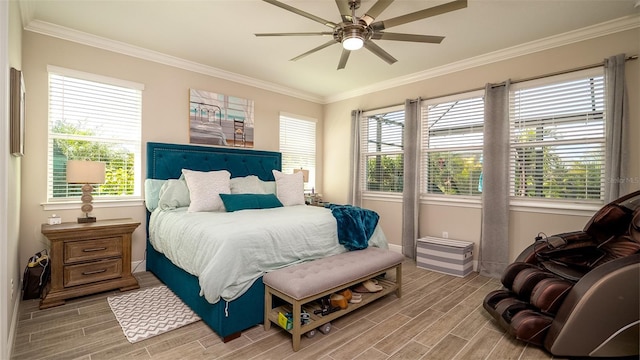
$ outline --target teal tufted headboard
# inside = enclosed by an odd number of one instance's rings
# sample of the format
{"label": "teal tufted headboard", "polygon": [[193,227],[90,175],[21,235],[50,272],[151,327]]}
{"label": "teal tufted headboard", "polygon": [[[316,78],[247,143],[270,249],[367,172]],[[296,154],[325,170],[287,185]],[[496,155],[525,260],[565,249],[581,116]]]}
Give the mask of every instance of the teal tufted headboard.
{"label": "teal tufted headboard", "polygon": [[272,170],[281,170],[281,153],[277,152],[225,147],[214,147],[193,145],[147,142],[147,179],[176,179],[180,177],[183,168],[199,171],[228,170],[232,178],[250,175],[255,175],[265,181],[274,181]]}

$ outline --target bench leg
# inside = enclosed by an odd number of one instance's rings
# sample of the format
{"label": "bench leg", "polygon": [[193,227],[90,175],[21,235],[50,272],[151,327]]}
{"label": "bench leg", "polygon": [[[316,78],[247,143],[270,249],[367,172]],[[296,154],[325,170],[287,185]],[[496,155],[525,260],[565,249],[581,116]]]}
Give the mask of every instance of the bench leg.
{"label": "bench leg", "polygon": [[396,296],[399,298],[401,298],[402,294],[402,263],[400,263],[396,268],[396,283],[397,287],[396,292]]}
{"label": "bench leg", "polygon": [[271,312],[272,308],[272,295],[268,286],[265,286],[265,296],[264,323],[264,327],[265,331],[269,330],[271,326],[271,321],[269,320],[269,316]]}
{"label": "bench leg", "polygon": [[300,348],[301,335],[301,309],[302,303],[295,299],[292,305],[293,307],[293,317],[292,338],[292,342],[293,350],[297,352]]}

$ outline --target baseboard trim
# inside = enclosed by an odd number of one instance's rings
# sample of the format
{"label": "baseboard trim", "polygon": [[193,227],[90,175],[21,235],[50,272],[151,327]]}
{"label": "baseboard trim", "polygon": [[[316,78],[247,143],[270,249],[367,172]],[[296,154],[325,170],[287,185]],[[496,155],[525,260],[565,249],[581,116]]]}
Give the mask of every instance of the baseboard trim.
{"label": "baseboard trim", "polygon": [[146,270],[146,260],[143,260],[139,261],[133,261],[131,265],[132,273],[141,272],[145,272]]}
{"label": "baseboard trim", "polygon": [[389,248],[389,250],[402,254],[402,246],[400,245],[392,244],[388,244]]}
{"label": "baseboard trim", "polygon": [[[11,358],[12,356],[14,345],[15,336],[17,327],[18,317],[19,312],[20,298],[19,298],[14,301],[15,305],[14,306],[10,329],[9,330],[7,342],[9,348],[8,351],[8,358]],[[21,297],[21,292],[17,291],[17,296]]]}

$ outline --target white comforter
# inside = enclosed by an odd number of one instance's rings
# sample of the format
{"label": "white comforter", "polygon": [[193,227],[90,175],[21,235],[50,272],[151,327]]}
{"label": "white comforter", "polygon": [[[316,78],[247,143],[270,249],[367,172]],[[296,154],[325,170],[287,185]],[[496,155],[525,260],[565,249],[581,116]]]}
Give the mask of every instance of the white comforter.
{"label": "white comforter", "polygon": [[[215,303],[222,299],[230,301],[239,297],[261,276],[266,272],[292,264],[328,256],[347,251],[344,247],[338,243],[336,221],[328,208],[300,205],[268,209],[231,212],[206,212],[188,213],[184,207],[174,210],[156,210],[152,213],[149,226],[150,240],[155,249],[162,253],[176,265],[193,275],[198,276],[202,295],[211,303]],[[369,241],[369,246],[388,247],[386,239],[379,225]]]}

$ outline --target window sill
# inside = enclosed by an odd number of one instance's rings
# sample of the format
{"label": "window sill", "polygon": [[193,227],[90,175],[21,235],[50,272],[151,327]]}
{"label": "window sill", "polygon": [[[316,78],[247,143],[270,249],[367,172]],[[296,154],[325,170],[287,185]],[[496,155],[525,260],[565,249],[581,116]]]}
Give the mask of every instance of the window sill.
{"label": "window sill", "polygon": [[[127,207],[144,206],[144,200],[140,198],[135,199],[104,200],[94,200],[92,204],[95,209],[102,208]],[[67,201],[54,202],[50,202],[42,203],[41,205],[45,211],[66,210],[71,210],[78,209],[82,202],[79,200],[69,200]]]}
{"label": "window sill", "polygon": [[[518,212],[539,213],[559,215],[580,216],[591,216],[604,205],[597,203],[585,203],[562,201],[549,201],[533,199],[524,200],[520,199],[510,199],[510,211]],[[482,201],[481,197],[462,196],[458,197],[436,196],[422,196],[420,200],[420,205],[428,205],[482,209]],[[363,193],[362,200],[394,202],[402,202],[402,194],[390,193],[371,193]]]}
{"label": "window sill", "polygon": [[362,194],[362,200],[382,201],[393,202],[402,202],[402,193],[375,192],[367,192]]}
{"label": "window sill", "polygon": [[591,216],[605,204],[591,203],[582,203],[565,201],[561,202],[530,199],[531,200],[514,199],[510,199],[510,211],[552,214],[562,215],[585,216]]}
{"label": "window sill", "polygon": [[463,196],[435,196],[432,195],[421,197],[421,204],[429,205],[444,206],[458,207],[471,208],[481,209],[482,205],[481,197]]}

